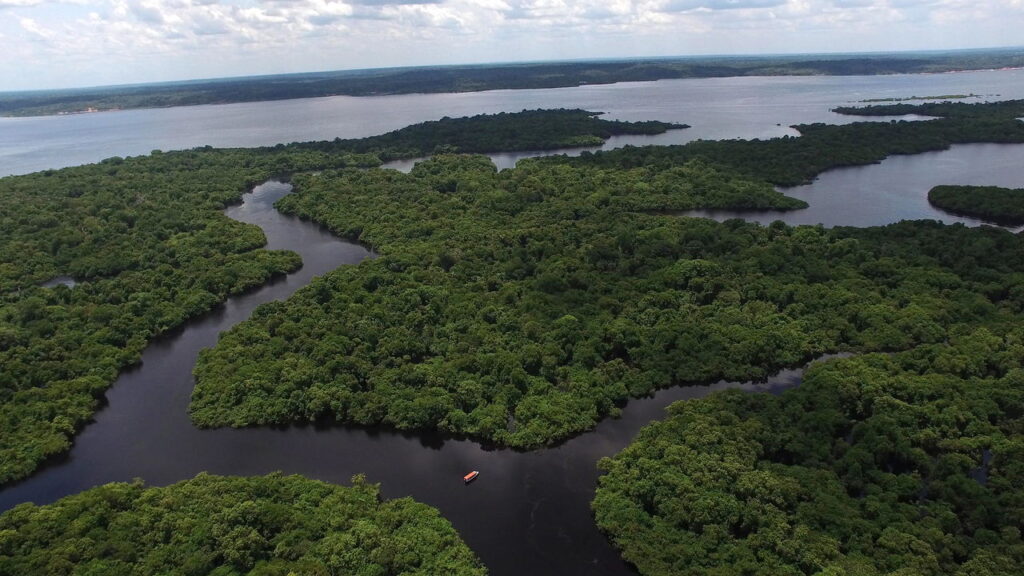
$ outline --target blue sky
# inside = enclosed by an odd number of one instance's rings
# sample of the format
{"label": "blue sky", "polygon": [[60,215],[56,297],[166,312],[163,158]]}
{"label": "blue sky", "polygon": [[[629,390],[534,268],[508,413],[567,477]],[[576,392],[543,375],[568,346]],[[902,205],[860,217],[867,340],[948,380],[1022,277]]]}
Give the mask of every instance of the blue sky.
{"label": "blue sky", "polygon": [[393,66],[609,57],[908,50],[1011,46],[1023,44],[1024,0],[319,0],[0,0],[0,91],[81,86],[242,75]]}

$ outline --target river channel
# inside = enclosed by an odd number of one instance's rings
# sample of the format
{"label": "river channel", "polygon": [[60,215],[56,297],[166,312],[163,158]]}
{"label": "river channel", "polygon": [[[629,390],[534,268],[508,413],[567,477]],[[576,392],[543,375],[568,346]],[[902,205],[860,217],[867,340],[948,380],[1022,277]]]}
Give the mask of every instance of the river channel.
{"label": "river channel", "polygon": [[[278,213],[271,205],[292,189],[287,183],[267,182],[245,195],[241,205],[227,209],[228,216],[263,228],[270,249],[293,249],[303,257],[303,268],[247,294],[230,298],[222,307],[149,344],[139,365],[123,373],[106,395],[107,403],[77,437],[73,449],[25,480],[0,491],[0,511],[24,502],[46,503],[100,484],[141,478],[152,485],[164,485],[189,478],[202,471],[221,474],[253,475],[279,471],[299,474],[344,484],[355,474],[364,472],[370,481],[379,482],[386,497],[410,496],[440,509],[495,576],[530,574],[634,574],[594,526],[589,507],[597,477],[596,461],[623,449],[642,426],[663,416],[663,408],[675,400],[698,397],[726,388],[773,391],[798,384],[801,370],[784,371],[763,383],[729,383],[664,390],[652,397],[629,402],[619,419],[603,421],[595,430],[552,448],[531,452],[486,449],[474,442],[376,429],[305,426],[202,430],[193,427],[186,412],[194,382],[190,372],[201,349],[215,345],[219,334],[247,318],[258,304],[286,298],[315,277],[343,265],[353,265],[374,255],[358,245],[343,242],[316,225]],[[466,487],[461,476],[473,469],[482,471],[478,481]]]}
{"label": "river channel", "polygon": [[[243,196],[243,203],[225,211],[233,218],[263,228],[270,249],[291,249],[302,255],[303,268],[244,295],[232,297],[220,308],[149,344],[139,365],[124,372],[106,395],[107,403],[77,438],[73,449],[24,481],[0,490],[0,511],[24,502],[46,503],[103,483],[141,478],[150,484],[163,485],[190,478],[200,472],[253,476],[279,470],[343,484],[358,472],[381,484],[385,497],[410,496],[440,509],[495,576],[519,574],[634,574],[595,527],[589,508],[597,478],[596,461],[624,449],[642,426],[663,416],[665,407],[676,400],[694,398],[727,388],[774,392],[799,384],[802,370],[786,370],[761,383],[720,382],[711,386],[674,388],[628,403],[620,418],[602,421],[596,429],[552,448],[531,452],[487,449],[471,441],[364,428],[303,426],[202,430],[193,427],[186,412],[194,382],[191,371],[200,350],[215,345],[219,334],[245,319],[261,303],[285,299],[313,278],[343,265],[354,265],[375,255],[360,246],[339,240],[319,226],[277,212],[272,204],[292,190],[289,184],[271,181]],[[883,224],[905,218],[939,217],[922,197],[934,182],[1024,184],[1024,146],[970,145],[935,153],[889,159],[882,164],[831,171],[809,186],[786,191],[813,202],[840,202],[845,209],[819,213],[827,224]],[[874,191],[873,184],[902,187],[908,199],[894,201],[901,209],[880,209],[878,204],[899,190]],[[718,218],[740,216],[755,220],[807,218],[799,211],[786,214],[707,214]],[[470,470],[481,470],[480,479],[465,487],[460,477]],[[915,182],[894,177],[903,172],[928,177]],[[945,215],[946,219],[976,225],[980,223]]]}

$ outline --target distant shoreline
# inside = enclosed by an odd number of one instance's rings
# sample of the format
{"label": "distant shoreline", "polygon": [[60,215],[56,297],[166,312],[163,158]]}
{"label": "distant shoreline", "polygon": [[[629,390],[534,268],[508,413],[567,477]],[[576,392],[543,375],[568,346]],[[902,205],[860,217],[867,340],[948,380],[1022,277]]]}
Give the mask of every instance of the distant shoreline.
{"label": "distant shoreline", "polygon": [[20,117],[97,113],[106,111],[285,100],[335,96],[357,97],[561,88],[676,79],[707,78],[805,76],[852,76],[1007,71],[1024,69],[1024,48],[983,51],[974,50],[942,53],[902,53],[863,55],[795,56],[744,56],[584,61],[451,66],[303,73],[269,76],[231,78],[56,90],[0,93],[0,117]]}

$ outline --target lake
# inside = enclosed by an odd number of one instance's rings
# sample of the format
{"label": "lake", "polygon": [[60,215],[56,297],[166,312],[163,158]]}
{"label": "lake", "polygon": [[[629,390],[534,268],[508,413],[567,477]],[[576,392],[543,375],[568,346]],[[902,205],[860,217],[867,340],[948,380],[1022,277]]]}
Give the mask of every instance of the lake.
{"label": "lake", "polygon": [[[353,474],[363,473],[389,497],[410,496],[440,509],[495,575],[568,573],[618,575],[634,574],[595,527],[589,507],[598,475],[596,462],[623,449],[643,425],[661,417],[667,404],[727,388],[774,392],[799,384],[802,370],[786,370],[762,383],[720,382],[710,386],[673,388],[627,404],[621,418],[602,421],[594,430],[552,448],[527,453],[488,449],[470,441],[376,429],[306,426],[197,430],[188,419],[187,407],[194,382],[190,373],[200,350],[215,344],[220,333],[248,317],[258,304],[286,298],[318,275],[374,256],[364,248],[338,240],[318,226],[279,214],[271,205],[291,189],[286,183],[268,182],[245,196],[242,204],[226,210],[230,217],[263,227],[271,249],[293,249],[303,257],[303,268],[249,293],[229,299],[222,307],[149,344],[139,365],[124,372],[106,395],[107,403],[77,438],[73,449],[26,480],[0,490],[0,511],[26,501],[46,503],[101,483],[139,478],[161,486],[205,472],[246,475],[282,471],[345,484]],[[0,173],[16,173],[162,149],[202,145],[243,146],[322,138],[366,136],[432,118],[541,107],[580,107],[605,111],[622,120],[658,119],[690,123],[694,128],[640,140],[667,144],[694,138],[767,137],[789,133],[788,124],[816,121],[851,121],[827,111],[831,107],[858,99],[967,92],[1024,98],[1024,72],[1011,71],[909,76],[841,78],[752,78],[687,80],[547,90],[446,95],[416,95],[361,99],[333,98],[54,117],[0,120]],[[790,222],[868,225],[922,217],[981,224],[937,212],[920,199],[934,183],[1024,185],[1024,146],[968,145],[930,154],[891,158],[880,164],[825,172],[813,185],[785,190],[812,203],[809,209],[781,215]],[[480,479],[466,487],[462,474],[480,469]],[[744,214],[747,219],[771,221],[780,214]]]}

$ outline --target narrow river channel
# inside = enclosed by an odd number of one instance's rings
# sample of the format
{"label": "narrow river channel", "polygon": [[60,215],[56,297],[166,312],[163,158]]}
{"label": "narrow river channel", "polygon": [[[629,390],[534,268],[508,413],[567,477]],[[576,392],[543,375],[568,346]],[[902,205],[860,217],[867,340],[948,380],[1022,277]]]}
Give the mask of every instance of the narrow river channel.
{"label": "narrow river channel", "polygon": [[[441,509],[494,575],[551,574],[635,574],[594,526],[589,506],[598,477],[596,462],[623,449],[642,426],[663,416],[663,408],[675,400],[698,397],[724,388],[775,391],[798,384],[801,370],[785,371],[761,384],[721,383],[712,386],[669,389],[649,398],[629,402],[619,419],[603,421],[595,430],[553,448],[528,453],[485,449],[473,442],[375,429],[305,426],[199,430],[190,423],[186,410],[194,383],[191,372],[200,350],[215,344],[219,334],[247,318],[258,304],[286,298],[314,278],[342,265],[353,265],[373,255],[362,247],[343,242],[316,225],[279,214],[271,205],[292,189],[287,183],[267,182],[245,195],[243,204],[227,209],[229,217],[262,227],[271,249],[294,249],[305,262],[300,270],[250,293],[229,299],[222,307],[153,342],[144,353],[141,364],[123,373],[106,395],[108,403],[78,437],[70,453],[50,463],[28,479],[0,491],[0,511],[24,502],[47,503],[100,484],[141,478],[152,485],[165,485],[189,478],[202,471],[220,474],[253,475],[279,471],[345,484],[353,474],[365,473],[370,481],[380,483],[385,497],[410,496]],[[468,486],[462,485],[461,476],[471,470],[481,470],[480,479]]]}

